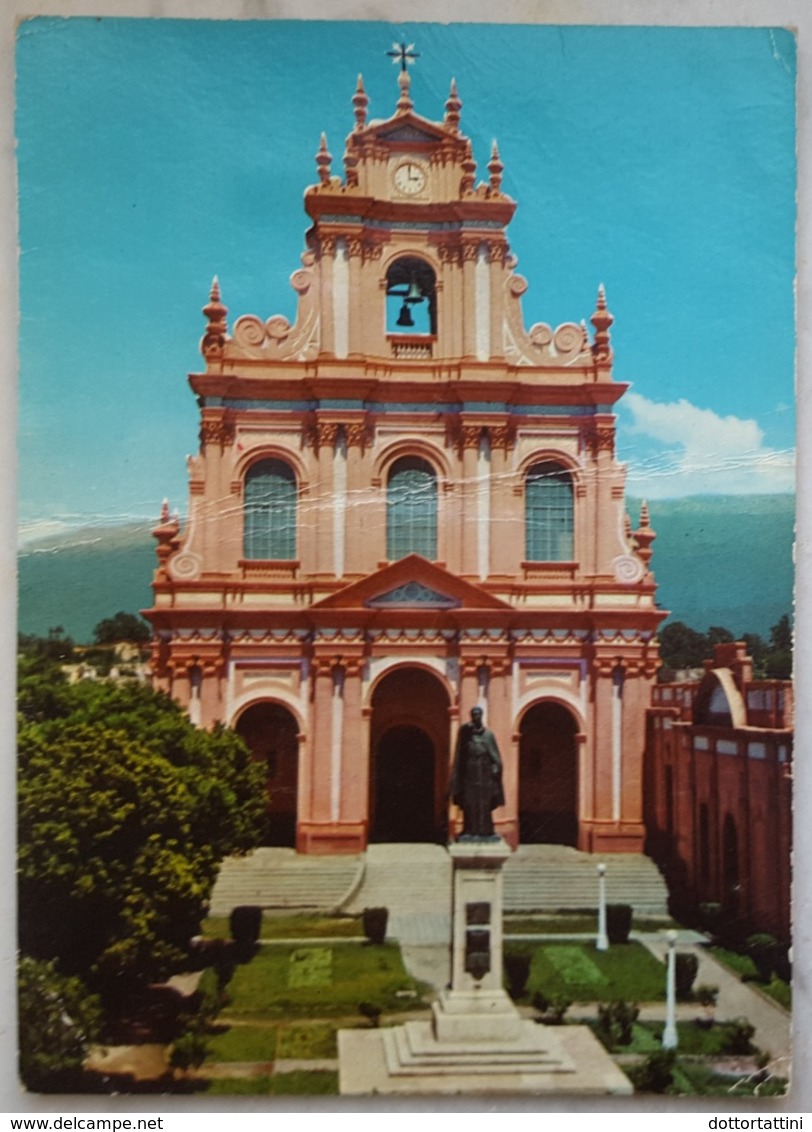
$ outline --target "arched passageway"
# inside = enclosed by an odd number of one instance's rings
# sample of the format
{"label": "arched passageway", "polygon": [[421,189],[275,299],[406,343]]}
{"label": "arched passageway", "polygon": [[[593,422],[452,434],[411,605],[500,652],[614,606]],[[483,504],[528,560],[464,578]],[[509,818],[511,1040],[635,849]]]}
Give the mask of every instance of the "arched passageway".
{"label": "arched passageway", "polygon": [[382,680],[373,693],[371,729],[369,817],[370,840],[377,842],[443,842],[447,835],[447,797],[449,738],[448,695],[439,680],[426,671],[414,668],[395,670]]}
{"label": "arched passageway", "polygon": [[235,728],[248,745],[255,759],[264,763],[266,770],[268,822],[265,844],[279,846],[295,846],[296,839],[298,761],[298,724],[292,713],[282,705],[268,702],[250,705],[240,716]]}
{"label": "arched passageway", "polygon": [[545,702],[532,706],[523,717],[520,729],[519,802],[520,841],[524,843],[554,843],[576,846],[578,838],[578,769],[577,724],[571,713],[559,703]]}

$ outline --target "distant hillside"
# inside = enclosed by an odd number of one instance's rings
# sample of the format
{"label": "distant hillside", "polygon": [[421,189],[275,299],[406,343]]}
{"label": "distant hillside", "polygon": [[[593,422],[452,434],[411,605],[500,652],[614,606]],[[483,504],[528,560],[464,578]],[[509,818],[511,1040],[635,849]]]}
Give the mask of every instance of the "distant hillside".
{"label": "distant hillside", "polygon": [[102,619],[120,610],[135,612],[152,604],[151,580],[156,563],[153,540],[150,535],[151,524],[85,528],[36,541],[25,546],[18,556],[19,584],[18,631],[44,635],[50,627],[62,625],[67,634],[79,642],[92,641],[94,627]]}
{"label": "distant hillside", "polygon": [[[650,502],[651,525],[657,531],[652,566],[659,585],[658,600],[661,607],[670,611],[672,620],[680,620],[703,632],[711,625],[728,627],[736,636],[750,631],[765,636],[784,613],[792,614],[794,571],[793,558],[795,499],[790,495],[758,496],[708,496]],[[639,503],[629,503],[634,527],[638,525]]]}
{"label": "distant hillside", "polygon": [[[794,497],[785,496],[705,497],[651,502],[651,523],[657,533],[652,564],[659,584],[658,598],[661,607],[670,611],[672,620],[680,620],[703,632],[710,625],[723,625],[736,634],[753,631],[766,637],[771,626],[792,609]],[[84,529],[28,544],[19,555],[19,627],[21,632],[45,634],[50,627],[60,625],[77,641],[90,641],[96,622],[121,610],[134,612],[151,604],[151,582],[155,559],[149,524]],[[634,527],[638,524],[639,502],[629,501]]]}

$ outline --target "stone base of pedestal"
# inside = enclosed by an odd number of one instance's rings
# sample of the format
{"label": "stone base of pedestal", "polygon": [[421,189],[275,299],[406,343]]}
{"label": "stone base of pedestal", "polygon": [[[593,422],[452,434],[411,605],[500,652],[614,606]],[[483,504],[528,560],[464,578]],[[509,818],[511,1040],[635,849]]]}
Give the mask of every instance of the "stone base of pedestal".
{"label": "stone base of pedestal", "polygon": [[523,1023],[512,1001],[504,990],[486,990],[481,987],[469,992],[449,990],[442,991],[438,1001],[432,1004],[434,1034],[439,1042],[512,1042],[518,1039]]}
{"label": "stone base of pedestal", "polygon": [[518,1035],[512,1040],[438,1040],[431,1022],[409,1022],[402,1026],[377,1030],[347,1030],[339,1032],[339,1082],[342,1095],[387,1094],[499,1094],[630,1095],[633,1087],[586,1026],[567,1026],[548,1028],[520,1018]]}

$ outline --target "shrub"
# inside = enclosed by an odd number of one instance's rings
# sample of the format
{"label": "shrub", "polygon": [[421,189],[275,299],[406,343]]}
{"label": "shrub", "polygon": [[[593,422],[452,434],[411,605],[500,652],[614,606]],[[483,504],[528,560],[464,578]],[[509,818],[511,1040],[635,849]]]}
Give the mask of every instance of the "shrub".
{"label": "shrub", "polygon": [[620,944],[627,943],[632,924],[633,910],[630,904],[608,904],[606,910],[607,934],[610,944]]}
{"label": "shrub", "polygon": [[628,1075],[637,1091],[662,1094],[666,1092],[673,1083],[673,1070],[676,1058],[675,1051],[662,1049],[652,1052],[641,1065],[631,1067],[628,1071]]}
{"label": "shrub", "polygon": [[571,999],[561,992],[556,992],[548,996],[537,990],[532,996],[532,1004],[542,1017],[542,1021],[551,1025],[563,1025],[565,1015],[572,1003]]}
{"label": "shrub", "polygon": [[633,1026],[639,1015],[639,1006],[620,1000],[598,1006],[597,1034],[608,1048],[631,1044],[633,1036]]}
{"label": "shrub", "polygon": [[380,1023],[380,1017],[382,1013],[382,1009],[380,1005],[374,1002],[366,1001],[362,1001],[358,1007],[359,1013],[368,1020],[373,1028],[377,1028]]}
{"label": "shrub", "polygon": [[779,957],[780,947],[775,937],[768,933],[757,933],[748,937],[746,941],[746,950],[756,967],[760,978],[764,982],[769,982]]}
{"label": "shrub", "polygon": [[692,997],[692,987],[698,971],[699,959],[692,951],[685,953],[676,953],[675,958],[676,999],[681,1002],[690,1001]]}
{"label": "shrub", "polygon": [[185,1072],[192,1068],[198,1068],[205,1060],[208,1053],[208,1042],[204,1034],[197,1030],[189,1030],[181,1036],[173,1043],[170,1056],[170,1065],[174,1068]]}
{"label": "shrub", "polygon": [[250,947],[258,941],[260,934],[262,922],[262,908],[257,906],[238,906],[233,908],[230,915],[229,924],[231,937],[239,947]]}
{"label": "shrub", "polygon": [[693,996],[697,1002],[704,1006],[715,1006],[717,1002],[719,991],[719,987],[706,984],[700,984],[694,989]]}
{"label": "shrub", "polygon": [[508,984],[508,993],[512,999],[517,1000],[524,994],[530,971],[532,958],[531,954],[525,951],[517,951],[511,950],[505,952],[503,958],[503,965]]}
{"label": "shrub", "polygon": [[745,1055],[753,1052],[752,1038],[755,1033],[755,1028],[746,1018],[738,1017],[724,1024],[725,1037],[723,1049],[725,1053],[733,1055]]}
{"label": "shrub", "polygon": [[373,944],[381,944],[385,942],[388,919],[388,907],[369,907],[364,909],[362,921],[364,934],[369,942]]}

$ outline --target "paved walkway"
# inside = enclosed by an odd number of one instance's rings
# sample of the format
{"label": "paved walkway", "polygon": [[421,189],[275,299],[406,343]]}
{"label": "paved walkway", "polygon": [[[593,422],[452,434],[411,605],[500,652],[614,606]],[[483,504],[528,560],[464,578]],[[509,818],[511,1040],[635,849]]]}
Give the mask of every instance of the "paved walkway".
{"label": "paved walkway", "polygon": [[376,844],[368,847],[363,883],[351,901],[344,906],[346,911],[359,914],[365,907],[386,906],[389,910],[387,934],[399,940],[401,944],[423,946],[438,944],[448,946],[451,936],[451,860],[445,846],[420,843],[416,844]]}
{"label": "paved walkway", "polygon": [[[791,1052],[791,1020],[787,1012],[752,984],[742,982],[737,974],[733,973],[716,960],[700,942],[704,938],[695,932],[683,931],[678,934],[677,950],[693,950],[700,960],[695,985],[708,984],[720,987],[715,1016],[722,1021],[741,1016],[745,1016],[756,1029],[753,1041],[761,1050],[770,1053],[775,1072],[783,1076],[788,1076]],[[637,933],[637,937],[657,958],[664,959],[667,945],[662,934]]]}

